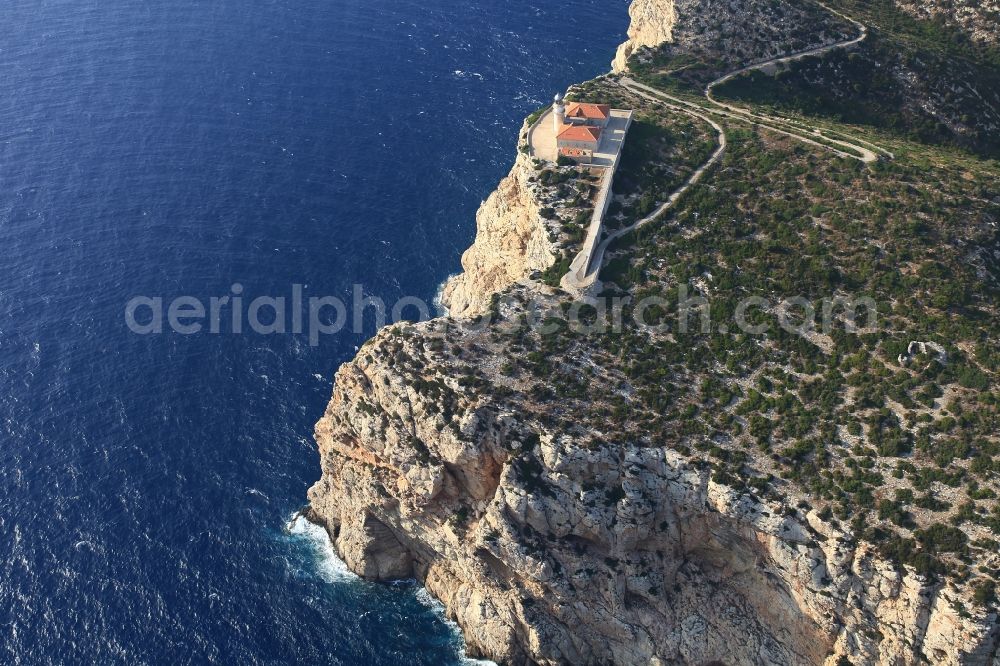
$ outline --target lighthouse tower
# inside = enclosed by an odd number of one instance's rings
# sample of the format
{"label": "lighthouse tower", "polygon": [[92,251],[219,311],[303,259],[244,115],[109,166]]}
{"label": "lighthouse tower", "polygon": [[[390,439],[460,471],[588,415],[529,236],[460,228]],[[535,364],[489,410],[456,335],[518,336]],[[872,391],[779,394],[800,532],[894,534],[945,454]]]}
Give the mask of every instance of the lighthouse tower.
{"label": "lighthouse tower", "polygon": [[553,113],[554,130],[556,135],[560,133],[565,123],[565,116],[566,108],[563,103],[563,97],[562,93],[557,93],[554,98]]}

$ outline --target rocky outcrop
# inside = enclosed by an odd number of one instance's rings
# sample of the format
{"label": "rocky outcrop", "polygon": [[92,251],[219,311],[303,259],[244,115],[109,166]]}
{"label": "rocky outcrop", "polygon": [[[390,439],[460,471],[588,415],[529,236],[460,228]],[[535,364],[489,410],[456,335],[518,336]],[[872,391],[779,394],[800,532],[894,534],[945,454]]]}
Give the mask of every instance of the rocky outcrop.
{"label": "rocky outcrop", "polygon": [[622,72],[626,69],[628,60],[639,47],[654,47],[672,40],[672,32],[677,20],[674,0],[634,0],[629,8],[630,24],[628,31],[628,40],[619,47],[613,62],[613,71]]}
{"label": "rocky outcrop", "polygon": [[896,0],[895,5],[905,12],[921,20],[940,20],[955,27],[965,33],[975,42],[995,45],[1000,43],[1000,4],[995,0],[948,0],[947,2],[922,0]]}
{"label": "rocky outcrop", "polygon": [[[721,3],[714,0],[634,0],[630,7],[631,22],[628,32],[629,40],[620,46],[613,63],[615,72],[623,72],[634,55],[643,63],[657,54],[671,56],[708,56],[707,60],[717,63],[720,72],[750,63],[794,53],[820,44],[837,42],[856,34],[856,28],[835,15],[814,4],[766,0],[731,0]],[[688,62],[669,67],[667,71],[687,68]]]}
{"label": "rocky outcrop", "polygon": [[[639,51],[667,44],[674,54],[711,52],[729,64],[748,63],[801,50],[808,45],[840,40],[853,33],[853,28],[816,4],[763,0],[731,0],[721,3],[710,0],[633,0],[629,10],[631,20],[627,41],[620,46],[613,62],[614,72],[624,72],[629,59]],[[942,22],[966,34],[974,42],[990,46],[1000,44],[1000,4],[995,0],[951,0],[947,1],[895,0],[895,5],[902,11],[920,20]]]}
{"label": "rocky outcrop", "polygon": [[450,349],[475,349],[487,333],[452,330],[442,321],[384,331],[338,372],[333,400],[316,429],[324,476],[309,492],[313,519],[325,525],[349,568],[373,579],[417,576],[460,625],[473,652],[507,663],[580,664],[708,663],[836,664],[843,655],[854,664],[985,664],[997,648],[996,618],[974,608],[966,592],[893,567],[848,531],[803,505],[768,503],[713,481],[709,468],[667,447],[643,447],[625,443],[587,448],[478,392],[463,391]]}
{"label": "rocky outcrop", "polygon": [[467,317],[482,313],[488,308],[491,296],[536,271],[548,268],[556,259],[550,238],[540,213],[540,206],[529,180],[534,176],[530,158],[522,152],[508,175],[503,179],[496,190],[482,205],[477,214],[477,234],[474,244],[463,254],[462,261],[463,273],[449,279],[442,293],[442,302],[454,317]]}

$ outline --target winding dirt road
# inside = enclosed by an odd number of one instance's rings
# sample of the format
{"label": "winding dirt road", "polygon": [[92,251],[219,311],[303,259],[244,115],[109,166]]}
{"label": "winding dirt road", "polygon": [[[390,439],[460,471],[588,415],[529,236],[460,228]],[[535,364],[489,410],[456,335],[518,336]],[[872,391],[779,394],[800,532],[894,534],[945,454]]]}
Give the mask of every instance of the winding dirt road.
{"label": "winding dirt road", "polygon": [[654,212],[635,223],[605,236],[594,251],[584,247],[561,280],[562,289],[581,297],[596,283],[608,246],[617,239],[657,219],[674,206],[681,196],[700,180],[706,171],[720,160],[727,147],[724,129],[706,114],[737,121],[748,122],[830,152],[841,157],[871,163],[883,158],[893,159],[893,153],[867,141],[837,132],[841,138],[834,138],[824,133],[828,130],[801,121],[768,115],[716,100],[713,95],[714,89],[738,76],[757,70],[764,70],[809,57],[820,56],[833,50],[853,47],[868,38],[868,27],[848,16],[817,2],[823,8],[856,26],[861,34],[854,38],[751,64],[729,73],[709,83],[704,89],[705,105],[682,99],[627,77],[622,77],[618,83],[633,93],[678,112],[694,117],[710,124],[718,134],[718,147],[706,162]]}
{"label": "winding dirt road", "polygon": [[[650,94],[634,89],[635,94],[659,103],[672,110],[689,115],[710,124],[717,132],[718,146],[709,159],[704,163],[687,179],[683,185],[672,193],[667,201],[646,217],[627,227],[618,230],[606,236],[599,244],[596,250],[591,254],[584,248],[571,265],[570,269],[561,281],[562,289],[578,295],[582,294],[594,284],[600,271],[605,253],[610,244],[622,236],[651,222],[673,207],[683,194],[699,181],[707,170],[716,164],[722,157],[727,147],[727,141],[723,127],[705,114],[668,103]],[[593,258],[585,265],[587,254]]]}
{"label": "winding dirt road", "polygon": [[817,145],[801,132],[820,138],[828,144],[833,144],[855,151],[856,155],[848,155],[827,145],[822,146],[841,155],[861,160],[867,163],[875,162],[881,157],[894,158],[892,153],[868,141],[848,136],[846,140],[832,138],[826,134],[826,130],[798,120],[758,113],[746,108],[722,102],[716,99],[713,94],[715,88],[737,77],[750,72],[773,68],[810,57],[820,56],[838,49],[847,49],[857,45],[866,40],[869,35],[867,26],[853,18],[829,7],[821,2],[816,2],[820,7],[854,25],[859,31],[858,37],[809,49],[789,55],[757,62],[728,73],[709,83],[704,90],[705,99],[716,108],[725,111],[749,122],[778,125],[789,131],[783,132],[811,144]]}

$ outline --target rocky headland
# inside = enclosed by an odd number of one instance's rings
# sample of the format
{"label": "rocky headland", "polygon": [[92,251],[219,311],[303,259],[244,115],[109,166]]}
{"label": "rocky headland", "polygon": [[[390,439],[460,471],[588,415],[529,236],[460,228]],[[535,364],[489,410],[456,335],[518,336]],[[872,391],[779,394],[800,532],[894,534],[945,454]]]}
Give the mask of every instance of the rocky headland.
{"label": "rocky headland", "polygon": [[493,295],[499,293],[534,272],[544,270],[552,265],[555,259],[549,232],[540,214],[541,207],[536,185],[530,181],[535,171],[527,154],[520,153],[510,173],[482,205],[477,214],[477,235],[475,243],[462,255],[463,272],[449,279],[442,292],[442,300],[452,316],[460,317],[478,314],[486,310]]}
{"label": "rocky headland", "polygon": [[[539,185],[539,166],[522,151],[508,175],[478,211],[476,241],[461,259],[464,272],[448,281],[443,297],[451,316],[417,324],[396,324],[381,331],[337,372],[333,397],[315,430],[323,476],[309,491],[309,517],[326,528],[338,552],[352,570],[374,581],[416,577],[443,604],[462,629],[470,652],[507,664],[967,664],[1000,664],[997,614],[965,576],[945,575],[893,559],[830,501],[782,479],[777,465],[794,454],[739,454],[743,472],[769,481],[760,485],[737,482],[718,465],[752,428],[694,434],[684,431],[683,419],[700,411],[658,405],[655,411],[673,416],[667,426],[630,436],[610,425],[621,406],[642,392],[639,380],[615,352],[595,351],[577,336],[557,350],[535,334],[499,335],[496,327],[521,319],[531,298],[565,310],[566,297],[539,279],[565,252],[551,219],[540,212],[552,205],[553,191]],[[786,3],[735,0],[723,7],[700,0],[633,0],[629,37],[614,61],[619,72],[645,48],[696,41],[706,50],[738,16],[766,22],[766,30],[720,58],[750,60],[791,49],[809,36],[823,44],[848,30],[838,19],[806,29],[811,12]],[[583,411],[600,401],[587,397],[594,387],[608,387],[603,420]],[[727,395],[716,408],[721,413],[740,400]],[[549,368],[533,378],[524,368]],[[490,313],[489,326],[471,318]],[[703,449],[689,442],[699,437],[708,442]],[[976,526],[968,538],[989,533]]]}

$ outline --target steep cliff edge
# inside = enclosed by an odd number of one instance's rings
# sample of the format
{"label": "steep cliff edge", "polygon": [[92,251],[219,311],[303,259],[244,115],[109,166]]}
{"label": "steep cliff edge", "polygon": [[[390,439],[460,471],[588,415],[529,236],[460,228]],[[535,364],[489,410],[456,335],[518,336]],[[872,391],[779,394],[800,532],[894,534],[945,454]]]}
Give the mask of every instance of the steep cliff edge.
{"label": "steep cliff edge", "polygon": [[374,579],[417,576],[460,624],[472,651],[506,663],[585,664],[708,663],[834,664],[844,654],[856,664],[894,663],[986,664],[995,648],[996,632],[981,614],[969,614],[967,594],[907,572],[901,573],[864,544],[811,509],[762,501],[713,481],[710,469],[669,448],[633,445],[596,447],[545,427],[524,406],[472,387],[491,381],[489,361],[497,351],[487,332],[461,329],[444,320],[384,330],[337,373],[334,398],[316,429],[324,476],[309,492],[313,519],[325,525],[350,569]]}
{"label": "steep cliff edge", "polygon": [[[620,46],[613,62],[614,72],[624,72],[629,59],[638,53],[663,46],[676,54],[709,54],[729,63],[738,61],[751,62],[800,50],[807,44],[841,39],[853,30],[814,2],[793,3],[764,0],[737,0],[721,3],[710,0],[634,0],[629,9],[631,21],[627,41]],[[976,43],[995,46],[1000,40],[1000,4],[995,0],[956,0],[952,1],[894,0],[893,6],[917,19],[941,22],[954,28]],[[893,20],[879,4],[837,0],[829,3],[848,11],[860,9],[871,12],[874,19],[893,25]]]}
{"label": "steep cliff edge", "polygon": [[[630,6],[631,23],[628,32],[629,40],[620,46],[613,62],[614,72],[625,72],[629,59],[636,55],[642,60],[656,52],[666,51],[675,56],[708,56],[720,73],[736,64],[741,65],[802,50],[808,46],[839,41],[854,33],[854,27],[813,3],[773,2],[769,0],[737,0],[721,3],[710,0],[635,0]],[[689,62],[678,67],[688,67],[693,63]]]}
{"label": "steep cliff edge", "polygon": [[492,294],[499,292],[536,271],[548,268],[556,259],[548,231],[540,214],[541,207],[532,181],[534,170],[527,154],[519,151],[519,156],[510,172],[482,205],[477,214],[477,235],[473,244],[462,256],[463,272],[449,279],[442,292],[442,301],[452,316],[465,317],[482,313],[488,306]]}
{"label": "steep cliff edge", "polygon": [[628,60],[639,47],[654,47],[672,40],[672,32],[677,19],[673,0],[636,0],[629,6],[630,22],[627,41],[619,46],[612,65],[614,72],[622,72],[626,70]]}

